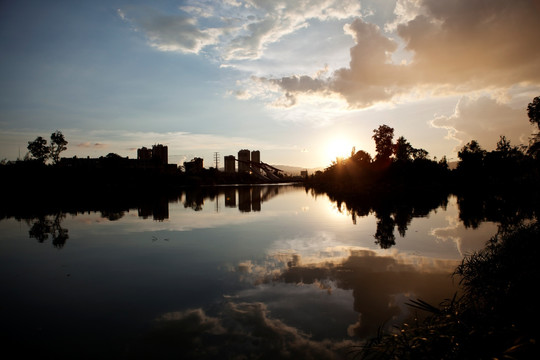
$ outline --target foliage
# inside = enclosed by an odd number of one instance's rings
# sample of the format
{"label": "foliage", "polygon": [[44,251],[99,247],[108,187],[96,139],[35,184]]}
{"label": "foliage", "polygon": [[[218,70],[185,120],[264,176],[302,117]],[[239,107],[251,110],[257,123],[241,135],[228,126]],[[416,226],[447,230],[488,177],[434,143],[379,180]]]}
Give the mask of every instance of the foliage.
{"label": "foliage", "polygon": [[459,166],[473,169],[477,169],[481,166],[485,156],[486,152],[479,144],[476,140],[472,140],[472,141],[468,143],[458,152],[458,156],[461,161]]}
{"label": "foliage", "polygon": [[66,150],[68,142],[66,141],[64,136],[61,132],[57,130],[57,131],[52,133],[51,135],[50,156],[56,165],[59,161],[60,153]]}
{"label": "foliage", "polygon": [[44,163],[48,158],[50,154],[50,148],[47,144],[47,140],[40,136],[39,136],[33,141],[28,143],[27,148],[32,157],[36,159],[40,163]]}
{"label": "foliage", "polygon": [[[527,110],[529,121],[534,124],[540,129],[540,95],[539,97],[535,97],[531,103],[529,103]],[[540,131],[539,133],[534,134],[530,140],[528,149],[527,153],[537,159],[540,159]]]}
{"label": "foliage", "polygon": [[33,141],[28,143],[28,147],[29,153],[34,159],[40,163],[44,164],[49,158],[53,160],[54,164],[58,164],[60,157],[60,153],[66,150],[68,142],[66,141],[64,136],[61,132],[57,130],[51,134],[51,144],[47,146],[47,140],[40,136],[39,136]]}
{"label": "foliage", "polygon": [[528,116],[531,123],[534,124],[540,129],[540,96],[534,98],[532,102],[528,104],[527,111]]}
{"label": "foliage", "polygon": [[410,160],[411,156],[412,156],[413,148],[407,140],[402,136],[398,138],[398,139],[395,146],[395,156],[397,161],[406,161]]}
{"label": "foliage", "polygon": [[392,142],[394,134],[394,129],[386,125],[382,125],[377,129],[373,130],[374,134],[372,137],[374,139],[377,153],[375,160],[379,162],[387,162],[394,153],[394,146]]}

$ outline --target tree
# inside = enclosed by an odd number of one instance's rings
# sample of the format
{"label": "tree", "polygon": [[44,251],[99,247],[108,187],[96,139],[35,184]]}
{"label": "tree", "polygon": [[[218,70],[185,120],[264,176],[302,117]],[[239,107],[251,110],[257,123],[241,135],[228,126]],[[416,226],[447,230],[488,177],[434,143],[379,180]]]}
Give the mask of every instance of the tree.
{"label": "tree", "polygon": [[377,129],[372,131],[375,133],[372,137],[375,142],[377,154],[374,160],[378,161],[387,162],[390,158],[394,151],[394,147],[392,142],[394,134],[394,129],[386,125],[382,125]]}
{"label": "tree", "polygon": [[510,141],[503,135],[502,135],[497,143],[496,151],[506,154],[510,152],[512,150],[512,146],[510,145]]}
{"label": "tree", "polygon": [[362,150],[360,150],[352,155],[351,154],[350,160],[354,162],[355,164],[365,166],[369,165],[371,163],[372,159],[370,154]]}
{"label": "tree", "polygon": [[50,148],[47,144],[47,140],[40,136],[39,136],[33,141],[28,143],[27,149],[28,149],[32,157],[39,161],[40,163],[44,163],[48,158],[50,154]]}
{"label": "tree", "polygon": [[61,132],[57,130],[57,131],[51,134],[50,156],[53,160],[56,165],[59,161],[60,153],[68,148],[66,146],[68,143],[65,139],[63,134]]}
{"label": "tree", "polygon": [[483,165],[483,162],[486,155],[486,151],[481,148],[479,144],[476,140],[472,140],[472,141],[468,143],[458,152],[458,156],[461,160],[457,167],[464,169],[476,171],[480,171]]}
{"label": "tree", "polygon": [[424,149],[414,149],[413,147],[412,154],[413,159],[420,159],[424,160],[427,159],[429,152]]}
{"label": "tree", "polygon": [[413,150],[413,148],[407,140],[402,136],[397,139],[395,147],[395,156],[397,161],[405,162],[406,161],[410,160]]}
{"label": "tree", "polygon": [[[527,111],[528,116],[530,122],[534,124],[540,129],[540,96],[534,98],[532,102],[528,104]],[[527,151],[528,154],[536,158],[540,158],[540,131],[539,133],[534,134],[529,143],[529,147]]]}
{"label": "tree", "polygon": [[532,102],[528,104],[527,110],[528,118],[529,116],[529,121],[534,124],[540,129],[540,96],[534,98]]}

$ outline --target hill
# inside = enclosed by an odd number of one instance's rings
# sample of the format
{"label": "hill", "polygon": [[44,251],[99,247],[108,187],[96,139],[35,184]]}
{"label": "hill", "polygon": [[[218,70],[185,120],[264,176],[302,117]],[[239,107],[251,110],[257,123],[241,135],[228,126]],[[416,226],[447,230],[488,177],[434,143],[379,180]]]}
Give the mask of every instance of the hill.
{"label": "hill", "polygon": [[309,175],[313,174],[317,171],[322,171],[325,169],[321,167],[319,168],[309,168],[293,166],[281,165],[270,165],[281,170],[285,173],[288,174],[295,176],[300,175],[301,171],[303,171],[307,170]]}

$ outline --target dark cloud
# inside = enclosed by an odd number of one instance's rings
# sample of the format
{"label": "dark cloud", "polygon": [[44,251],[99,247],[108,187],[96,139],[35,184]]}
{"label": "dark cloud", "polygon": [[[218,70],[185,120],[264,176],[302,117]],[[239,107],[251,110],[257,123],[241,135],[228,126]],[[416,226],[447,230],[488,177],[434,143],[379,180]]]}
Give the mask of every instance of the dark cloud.
{"label": "dark cloud", "polygon": [[427,15],[421,15],[406,23],[398,26],[398,34],[405,40],[407,49],[415,53],[413,65],[415,75],[422,75],[421,80],[427,83],[438,84],[448,83],[475,89],[487,86],[508,86],[522,82],[540,82],[540,75],[537,70],[540,63],[540,49],[537,45],[537,35],[540,31],[540,9],[537,1],[523,0],[510,1],[500,0],[469,0],[444,1],[424,0],[422,4]]}
{"label": "dark cloud", "polygon": [[188,15],[182,13],[174,14],[165,14],[151,8],[131,8],[119,11],[121,17],[132,22],[136,29],[141,29],[149,40],[151,45],[159,50],[166,51],[191,52],[196,53],[200,51],[203,47],[216,42],[218,33],[210,29],[200,29],[196,19]]}
{"label": "dark cloud", "polygon": [[275,278],[290,283],[317,284],[327,281],[335,282],[338,288],[353,291],[354,301],[354,308],[360,315],[360,321],[349,329],[351,333],[363,338],[374,336],[379,328],[384,325],[390,328],[395,320],[404,318],[408,313],[402,308],[404,300],[420,298],[435,305],[447,298],[451,298],[455,290],[450,275],[457,263],[450,261],[443,261],[433,267],[408,264],[390,256],[378,256],[374,251],[363,250],[352,252],[350,256],[340,264],[323,264],[291,266]]}
{"label": "dark cloud", "polygon": [[128,356],[133,355],[140,357],[160,358],[164,356],[194,359],[213,359],[217,358],[234,359],[339,359],[344,346],[352,343],[333,343],[329,341],[314,341],[306,334],[293,327],[287,325],[281,320],[272,318],[265,304],[259,302],[245,303],[237,303],[229,302],[220,307],[217,315],[211,316],[201,309],[196,309],[165,314],[156,320],[154,329],[131,346],[128,352]]}

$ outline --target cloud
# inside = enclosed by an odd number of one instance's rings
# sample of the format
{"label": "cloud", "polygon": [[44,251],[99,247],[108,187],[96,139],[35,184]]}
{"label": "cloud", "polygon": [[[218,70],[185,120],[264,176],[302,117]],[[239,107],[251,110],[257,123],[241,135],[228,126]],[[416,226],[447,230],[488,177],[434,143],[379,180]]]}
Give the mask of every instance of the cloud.
{"label": "cloud", "polygon": [[[537,35],[540,31],[540,7],[536,1],[520,0],[511,2],[500,0],[486,2],[463,0],[450,1],[425,0],[421,1],[399,1],[396,6],[396,19],[385,28],[396,33],[385,33],[383,29],[360,18],[356,19],[344,29],[352,35],[356,43],[350,50],[350,62],[348,67],[338,69],[323,84],[315,79],[297,75],[279,79],[268,79],[269,83],[280,86],[283,92],[293,96],[316,91],[320,93],[329,92],[338,94],[348,101],[350,107],[363,108],[378,102],[389,101],[399,96],[416,93],[427,93],[437,95],[460,94],[488,89],[508,88],[514,85],[540,85],[540,48],[537,44]],[[398,51],[407,51],[412,55],[411,60],[403,64],[395,64],[391,56]],[[290,79],[303,79],[291,83]]]}
{"label": "cloud", "polygon": [[[310,358],[315,359],[336,359],[341,358],[337,350],[346,342],[333,342],[328,340],[316,341],[312,340],[310,336],[278,319],[272,318],[265,304],[258,302],[244,302],[238,303],[228,302],[220,306],[219,316],[210,316],[202,309],[192,309],[184,311],[167,313],[156,319],[154,329],[130,346],[129,351],[141,356],[165,354],[194,359],[231,358],[244,358],[248,355],[252,355],[258,358],[269,359],[275,358],[284,359]],[[354,344],[349,341],[347,345]]]}
{"label": "cloud", "polygon": [[354,334],[362,338],[373,336],[384,322],[386,327],[391,328],[393,322],[388,320],[398,320],[407,315],[407,310],[402,305],[409,298],[420,298],[430,303],[437,304],[445,298],[450,296],[455,290],[450,275],[459,261],[440,259],[428,259],[386,256],[379,256],[376,252],[369,250],[355,250],[350,252],[350,256],[344,259],[340,263],[330,262],[323,262],[306,264],[300,259],[291,264],[275,278],[288,283],[319,286],[329,282],[335,284],[339,289],[352,290],[354,298],[354,308],[361,316],[360,322],[348,328],[350,335]]}
{"label": "cloud", "polygon": [[513,145],[528,144],[528,137],[533,131],[526,114],[525,107],[521,109],[516,109],[488,97],[473,98],[469,97],[462,97],[457,104],[453,114],[449,116],[441,116],[436,118],[431,121],[432,126],[439,128],[443,128],[448,130],[448,137],[459,142],[458,148],[472,140],[478,141],[482,147],[488,150],[494,149],[501,135],[505,135],[510,140]]}
{"label": "cloud", "polygon": [[134,11],[118,10],[119,16],[124,20],[128,19],[132,22],[136,29],[140,29],[147,37],[151,46],[163,51],[168,51],[188,53],[197,53],[206,46],[216,43],[220,33],[217,29],[200,29],[196,18],[185,15],[181,13],[177,14],[166,14],[150,8],[145,8],[144,10]]}
{"label": "cloud", "polygon": [[468,228],[459,220],[458,216],[447,218],[449,225],[445,227],[441,227],[432,229],[431,232],[439,241],[452,241],[455,243],[460,255],[464,256],[469,255],[484,248],[486,244],[486,239],[490,238],[498,232],[497,224],[492,222],[483,222],[478,225],[478,228],[472,229]]}
{"label": "cloud", "polygon": [[77,147],[82,148],[99,149],[103,149],[108,147],[108,145],[107,144],[99,143],[84,142],[76,145]]}
{"label": "cloud", "polygon": [[162,51],[167,51],[199,53],[203,49],[213,52],[216,58],[228,60],[245,60],[259,58],[268,45],[279,41],[285,36],[303,28],[310,26],[309,21],[314,20],[347,19],[360,14],[360,3],[353,0],[314,0],[298,1],[241,0],[220,2],[204,1],[188,1],[174,14],[166,14],[151,8],[130,7],[117,10],[122,19],[130,21],[136,29],[144,33],[152,46]]}

